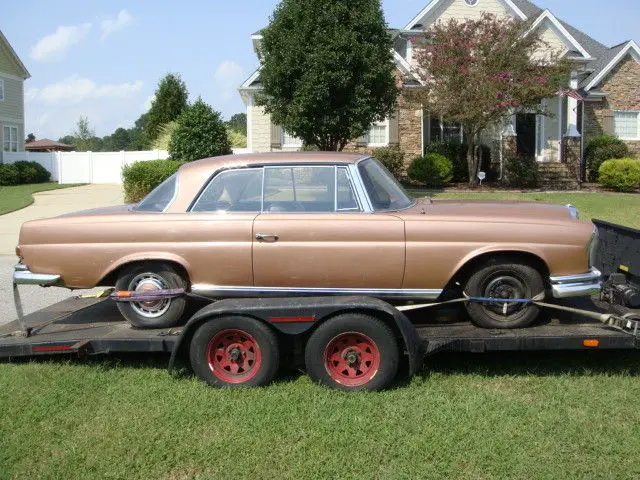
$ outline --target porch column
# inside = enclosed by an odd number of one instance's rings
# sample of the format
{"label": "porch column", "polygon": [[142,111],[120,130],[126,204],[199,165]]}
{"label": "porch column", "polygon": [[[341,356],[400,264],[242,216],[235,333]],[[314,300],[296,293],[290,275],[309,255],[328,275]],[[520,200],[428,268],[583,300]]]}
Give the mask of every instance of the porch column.
{"label": "porch column", "polygon": [[[564,135],[566,137],[581,137],[581,135],[577,128],[577,115],[578,101],[570,96],[567,96],[567,130]],[[571,77],[569,86],[572,91],[578,90],[578,83],[577,72],[571,72]]]}

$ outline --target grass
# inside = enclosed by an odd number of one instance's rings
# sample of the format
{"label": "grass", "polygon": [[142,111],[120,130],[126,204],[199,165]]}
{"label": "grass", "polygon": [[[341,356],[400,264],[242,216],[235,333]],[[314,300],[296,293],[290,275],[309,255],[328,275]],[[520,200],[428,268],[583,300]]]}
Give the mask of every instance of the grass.
{"label": "grass", "polygon": [[211,389],[190,376],[171,377],[165,370],[166,358],[123,357],[85,361],[51,360],[0,364],[0,445],[1,478],[212,478],[555,478],[639,478],[640,412],[637,406],[640,359],[639,353],[585,352],[579,353],[444,355],[431,357],[426,372],[390,391],[372,394],[345,394],[314,385],[306,376],[294,375],[266,388],[237,391]]}
{"label": "grass", "polygon": [[[427,368],[418,376],[381,393],[345,394],[314,385],[306,376],[291,374],[266,388],[238,391],[212,389],[185,373],[174,377],[166,373],[167,357],[134,356],[100,357],[88,360],[42,360],[0,364],[0,478],[157,478],[162,479],[287,478],[390,478],[471,478],[475,479],[640,478],[640,420],[639,397],[640,352],[591,352],[563,353],[442,354],[427,358]],[[608,194],[493,193],[489,194],[437,193],[436,198],[520,199],[576,204],[585,218],[594,217],[640,227],[640,196]]]}
{"label": "grass", "polygon": [[30,184],[14,186],[4,186],[0,187],[0,215],[12,212],[26,207],[32,204],[34,200],[32,195],[38,192],[61,189],[78,186],[83,184],[61,184],[50,182],[52,183]]}
{"label": "grass", "polygon": [[411,194],[417,197],[429,196],[435,199],[443,199],[478,200],[482,199],[497,200],[513,200],[562,204],[570,203],[576,206],[580,211],[581,218],[589,220],[595,218],[640,229],[640,194],[596,193],[587,192],[581,193],[546,193],[542,192],[526,193],[494,192],[469,193],[447,192],[437,192],[421,190],[412,190]]}

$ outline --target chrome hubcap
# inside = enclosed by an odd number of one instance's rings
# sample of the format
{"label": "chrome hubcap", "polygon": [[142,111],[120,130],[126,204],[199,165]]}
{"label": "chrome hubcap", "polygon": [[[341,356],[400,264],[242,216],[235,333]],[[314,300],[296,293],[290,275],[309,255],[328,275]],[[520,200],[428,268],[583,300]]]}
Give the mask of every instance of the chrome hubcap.
{"label": "chrome hubcap", "polygon": [[519,303],[512,303],[500,302],[501,298],[503,300],[521,299],[525,298],[526,288],[522,281],[512,276],[504,275],[493,278],[487,285],[484,290],[484,296],[487,298],[496,299],[496,302],[486,303],[484,307],[493,312],[506,316],[514,314],[524,308],[524,305]]}
{"label": "chrome hubcap", "polygon": [[[169,289],[163,278],[156,274],[152,273],[142,273],[133,278],[128,287],[129,291],[140,292],[146,292],[164,290]],[[131,306],[136,313],[147,318],[156,318],[162,316],[169,308],[171,304],[171,299],[159,299],[155,300],[138,302],[131,302]]]}

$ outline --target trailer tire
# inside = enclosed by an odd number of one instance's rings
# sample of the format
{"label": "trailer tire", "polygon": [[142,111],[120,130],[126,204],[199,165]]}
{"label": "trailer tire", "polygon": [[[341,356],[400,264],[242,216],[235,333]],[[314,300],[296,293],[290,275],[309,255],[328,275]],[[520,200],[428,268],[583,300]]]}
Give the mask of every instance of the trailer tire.
{"label": "trailer tire", "polygon": [[198,328],[191,339],[189,352],[190,362],[195,374],[211,386],[232,388],[261,386],[270,383],[278,373],[280,352],[278,339],[275,333],[266,325],[260,321],[248,317],[236,316],[218,318],[205,323]]}
{"label": "trailer tire", "polygon": [[346,391],[376,391],[389,386],[395,378],[399,367],[399,347],[393,330],[378,318],[364,314],[355,313],[339,315],[328,320],[319,326],[308,339],[305,350],[305,361],[307,373],[315,381],[323,385]]}
{"label": "trailer tire", "polygon": [[[118,302],[117,306],[121,314],[135,327],[143,329],[156,328],[166,328],[178,325],[183,317],[187,304],[185,296],[163,300],[156,300],[152,302]],[[186,288],[187,282],[173,267],[165,263],[138,263],[124,268],[118,277],[114,288],[119,291],[131,291],[169,289],[177,289]]]}
{"label": "trailer tire", "polygon": [[[512,258],[499,258],[490,260],[473,272],[466,283],[464,291],[470,297],[526,299],[530,299],[545,291],[545,287],[541,274],[532,266]],[[539,308],[531,304],[507,304],[506,315],[503,309],[505,304],[498,301],[490,303],[480,303],[470,302],[465,305],[472,322],[478,326],[485,328],[498,329],[512,329],[528,327],[539,316]]]}

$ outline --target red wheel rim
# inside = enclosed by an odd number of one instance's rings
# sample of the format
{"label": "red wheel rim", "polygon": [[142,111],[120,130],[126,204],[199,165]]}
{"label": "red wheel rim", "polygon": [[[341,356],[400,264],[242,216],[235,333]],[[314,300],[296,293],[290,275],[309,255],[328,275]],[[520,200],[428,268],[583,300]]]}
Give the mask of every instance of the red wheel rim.
{"label": "red wheel rim", "polygon": [[228,383],[238,384],[251,380],[259,372],[262,362],[260,346],[254,337],[244,331],[232,329],[219,331],[210,341],[207,348],[207,359],[210,370],[219,379]]}
{"label": "red wheel rim", "polygon": [[374,341],[366,335],[355,332],[347,332],[334,337],[328,344],[324,353],[325,368],[333,380],[342,385],[350,387],[356,387],[364,385],[370,381],[377,373],[380,365],[380,352]]}

